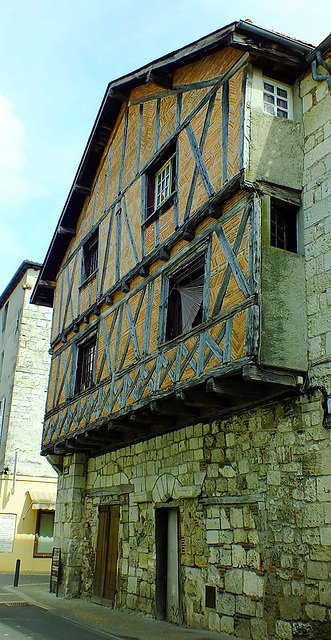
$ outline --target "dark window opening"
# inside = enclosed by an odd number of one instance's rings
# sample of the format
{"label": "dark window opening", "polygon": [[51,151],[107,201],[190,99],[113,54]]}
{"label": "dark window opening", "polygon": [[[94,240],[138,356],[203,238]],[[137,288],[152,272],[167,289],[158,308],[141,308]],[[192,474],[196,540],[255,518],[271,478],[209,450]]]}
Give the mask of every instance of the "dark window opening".
{"label": "dark window opening", "polygon": [[35,557],[52,557],[53,541],[54,517],[55,512],[51,510],[43,510],[39,509],[37,513],[36,528],[33,555]]}
{"label": "dark window opening", "polygon": [[2,332],[4,332],[6,327],[7,319],[8,314],[9,302],[7,302],[4,307],[3,309],[2,316]]}
{"label": "dark window opening", "polygon": [[205,606],[208,608],[216,609],[216,587],[207,585],[205,587]]}
{"label": "dark window opening", "polygon": [[150,219],[155,212],[161,214],[165,211],[172,205],[176,182],[175,165],[176,154],[174,145],[165,153],[161,155],[147,172],[146,215],[146,221]]}
{"label": "dark window opening", "polygon": [[83,248],[83,263],[84,279],[86,279],[96,271],[98,267],[98,232],[95,232],[89,240],[85,244]]}
{"label": "dark window opening", "polygon": [[78,347],[78,360],[77,367],[76,388],[76,392],[80,392],[85,390],[92,386],[94,381],[94,369],[96,345],[96,336],[91,339]]}
{"label": "dark window opening", "polygon": [[282,203],[279,201],[272,200],[271,205],[271,219],[270,240],[271,246],[292,252],[297,254],[297,209],[287,203]]}
{"label": "dark window opening", "polygon": [[188,266],[169,279],[169,289],[167,315],[166,330],[166,340],[172,339],[182,334],[199,325],[203,320],[203,294],[205,273],[204,264],[205,260],[203,256],[193,264]]}

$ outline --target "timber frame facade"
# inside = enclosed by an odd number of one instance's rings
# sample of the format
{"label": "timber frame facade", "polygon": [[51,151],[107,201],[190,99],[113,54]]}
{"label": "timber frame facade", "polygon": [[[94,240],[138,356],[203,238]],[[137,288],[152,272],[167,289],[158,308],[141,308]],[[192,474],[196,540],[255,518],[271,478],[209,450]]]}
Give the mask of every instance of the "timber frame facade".
{"label": "timber frame facade", "polygon": [[[262,419],[273,434],[272,420],[289,411],[295,423],[305,395],[308,371],[301,194],[303,163],[299,78],[307,69],[306,57],[313,47],[238,21],[109,85],[34,291],[34,301],[54,307],[51,347],[52,361],[41,452],[59,467],[58,530],[64,560],[63,593],[84,594],[120,606],[137,609],[177,622],[240,634],[252,619],[251,636],[258,621],[273,626],[274,612],[261,613],[266,589],[264,552],[259,532],[268,532],[264,511],[268,487],[245,479],[245,446],[237,462],[222,450],[237,430],[253,439]],[[225,559],[232,542],[221,535],[237,527],[241,532],[233,552],[237,552],[239,543],[246,560]],[[265,103],[273,101],[273,91],[283,117],[266,112]],[[243,601],[229,610],[220,602],[225,593]],[[178,560],[170,565],[162,550],[167,547]],[[196,541],[189,529],[194,512]],[[259,453],[263,465],[264,440]],[[232,478],[243,473],[237,484]]]}

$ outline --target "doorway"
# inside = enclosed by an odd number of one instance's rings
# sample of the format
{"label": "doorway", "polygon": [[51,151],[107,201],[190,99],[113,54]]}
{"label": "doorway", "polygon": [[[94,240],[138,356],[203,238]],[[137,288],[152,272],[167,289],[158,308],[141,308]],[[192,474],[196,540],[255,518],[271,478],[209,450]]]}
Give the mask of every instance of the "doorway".
{"label": "doorway", "polygon": [[94,600],[100,602],[104,601],[114,603],[116,589],[118,550],[119,526],[119,505],[103,505],[99,507],[99,520],[97,544],[93,590]]}
{"label": "doorway", "polygon": [[179,577],[179,511],[177,507],[165,507],[156,509],[156,611],[158,619],[165,619],[171,622],[179,624],[182,622]]}

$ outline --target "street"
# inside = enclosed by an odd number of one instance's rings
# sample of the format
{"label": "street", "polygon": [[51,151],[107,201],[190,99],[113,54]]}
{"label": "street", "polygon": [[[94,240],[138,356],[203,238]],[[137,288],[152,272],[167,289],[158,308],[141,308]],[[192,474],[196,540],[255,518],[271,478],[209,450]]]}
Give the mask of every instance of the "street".
{"label": "street", "polygon": [[[5,588],[13,585],[13,577],[9,574],[0,574],[0,640],[61,640],[65,639],[72,640],[79,638],[79,640],[122,640],[124,636],[115,635],[101,631],[94,631],[83,624],[67,620],[66,618],[55,615],[45,608],[38,607],[27,602],[14,591],[9,591]],[[40,575],[31,575],[27,574],[21,576],[20,581],[25,584],[37,585],[46,583],[47,577]],[[126,640],[138,640],[135,638],[129,638],[125,636]]]}
{"label": "street", "polygon": [[[46,610],[27,603],[12,604],[12,602],[7,604],[0,604],[0,638],[11,640],[61,640],[65,639],[94,640],[106,639],[113,640],[119,640],[121,636],[117,636],[99,631],[93,631],[80,624],[69,621],[61,617],[57,616]],[[137,640],[132,638],[130,639],[126,637],[127,640]]]}

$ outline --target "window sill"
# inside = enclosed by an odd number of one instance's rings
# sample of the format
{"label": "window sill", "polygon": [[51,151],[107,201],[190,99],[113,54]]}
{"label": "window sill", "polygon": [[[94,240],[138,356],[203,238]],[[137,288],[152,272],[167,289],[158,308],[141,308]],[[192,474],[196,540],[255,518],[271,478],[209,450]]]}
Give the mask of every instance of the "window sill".
{"label": "window sill", "polygon": [[79,286],[79,289],[82,289],[86,287],[89,283],[95,279],[98,272],[98,269],[96,269],[93,273],[88,276]]}
{"label": "window sill", "polygon": [[166,211],[173,205],[175,193],[172,193],[162,204],[149,215],[143,223],[142,227],[146,227],[153,223],[156,219]]}

